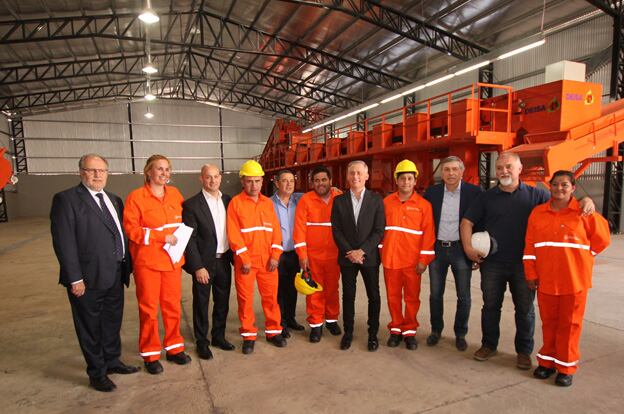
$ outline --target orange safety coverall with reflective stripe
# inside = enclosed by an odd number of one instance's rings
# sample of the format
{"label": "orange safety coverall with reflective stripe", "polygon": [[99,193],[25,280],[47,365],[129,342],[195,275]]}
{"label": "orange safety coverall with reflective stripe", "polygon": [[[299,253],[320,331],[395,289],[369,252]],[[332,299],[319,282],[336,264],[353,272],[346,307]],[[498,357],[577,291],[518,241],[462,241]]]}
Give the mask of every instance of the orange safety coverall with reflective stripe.
{"label": "orange safety coverall with reflective stripe", "polygon": [[295,215],[295,226],[293,236],[296,252],[301,260],[308,260],[313,279],[322,286],[323,290],[307,296],[306,301],[307,320],[311,327],[320,327],[325,322],[337,322],[340,311],[339,290],[340,268],[338,264],[338,249],[333,239],[331,223],[331,212],[334,198],[343,192],[332,188],[330,192],[330,197],[327,203],[318,196],[315,191],[310,191],[302,196],[297,207]]}
{"label": "orange safety coverall with reflective stripe", "polygon": [[[428,265],[435,257],[434,249],[435,239],[434,221],[431,204],[415,192],[407,201],[401,202],[397,191],[384,199],[384,206],[386,218],[386,224],[384,236],[381,248],[381,258],[384,269],[384,278],[386,286],[388,306],[392,321],[387,325],[391,333],[405,336],[414,336],[419,325],[417,318],[420,302],[421,275],[417,273],[416,268],[418,264]],[[405,313],[403,313],[403,300],[405,304]]]}
{"label": "orange safety coverall with reflective stripe", "polygon": [[[230,247],[235,253],[235,281],[238,303],[238,313],[241,324],[240,332],[244,340],[255,340],[257,336],[253,306],[254,290],[254,283],[257,279],[258,288],[265,317],[265,334],[268,339],[282,332],[281,315],[277,300],[278,278],[277,267],[274,271],[268,272],[268,264],[270,259],[278,260],[283,250],[282,243],[281,228],[271,199],[261,194],[256,202],[243,191],[232,199],[229,204],[227,214],[227,231]],[[241,268],[243,264],[252,265],[249,274],[243,274]]]}
{"label": "orange safety coverall with reflective stripe", "polygon": [[160,305],[165,332],[164,345],[167,354],[176,354],[184,351],[184,340],[180,333],[181,309],[181,268],[184,263],[184,258],[174,265],[164,248],[166,235],[173,233],[182,222],[182,207],[183,197],[175,187],[166,186],[164,198],[160,199],[153,195],[147,184],[131,192],[127,197],[123,225],[130,241],[129,248],[132,257],[140,319],[139,352],[145,361],[154,361],[160,358],[162,347],[158,330],[158,309]]}
{"label": "orange safety coverall with reflective stripe", "polygon": [[595,255],[603,251],[610,243],[610,235],[608,223],[603,217],[596,213],[589,216],[581,216],[577,200],[572,198],[567,208],[557,211],[552,210],[550,202],[537,206],[532,212],[529,218],[523,259],[526,280],[536,280],[538,284],[538,301],[542,326],[544,343],[537,356],[539,365],[549,368],[555,368],[562,374],[573,374],[576,370],[580,359],[579,344],[588,289],[591,288],[592,271]]}

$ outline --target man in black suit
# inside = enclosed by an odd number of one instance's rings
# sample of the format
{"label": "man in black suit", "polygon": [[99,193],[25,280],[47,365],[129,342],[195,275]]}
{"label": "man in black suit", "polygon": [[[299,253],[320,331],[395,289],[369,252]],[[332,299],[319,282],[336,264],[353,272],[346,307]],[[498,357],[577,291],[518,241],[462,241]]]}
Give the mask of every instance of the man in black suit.
{"label": "man in black suit", "polygon": [[81,350],[87,363],[87,373],[90,379],[90,386],[99,391],[109,392],[117,388],[107,375],[112,373],[129,374],[139,371],[138,367],[125,365],[119,358],[121,354],[120,330],[122,322],[124,299],[123,283],[128,286],[131,269],[127,238],[121,226],[123,207],[122,201],[118,196],[104,191],[108,175],[108,162],[101,156],[94,154],[86,154],[79,161],[81,184],[54,195],[50,216],[53,247],[60,265],[60,276],[59,283],[66,287],[71,306],[74,323]]}
{"label": "man in black suit", "polygon": [[341,341],[340,348],[345,350],[350,348],[353,336],[354,324],[354,306],[356,290],[356,280],[358,272],[362,274],[368,298],[368,351],[377,351],[379,345],[377,335],[379,327],[380,306],[379,275],[380,260],[378,246],[383,237],[385,226],[385,219],[383,201],[380,195],[365,188],[365,184],[369,177],[368,168],[365,162],[360,160],[349,163],[347,171],[347,180],[351,190],[336,197],[332,208],[331,219],[333,236],[339,251],[338,262],[341,268],[343,295],[343,317],[345,332]]}
{"label": "man in black suit", "polygon": [[200,192],[183,203],[183,222],[194,230],[186,249],[186,262],[183,269],[193,277],[193,323],[198,355],[202,359],[211,359],[213,356],[209,346],[211,342],[208,338],[208,309],[211,290],[214,298],[211,336],[213,345],[227,351],[235,350],[235,346],[225,339],[226,322],[229,309],[229,300],[231,285],[231,273],[232,253],[229,247],[226,231],[226,214],[228,205],[231,198],[220,191],[222,176],[220,170],[215,166],[207,164],[202,167],[199,179],[203,187]]}
{"label": "man in black suit", "polygon": [[455,156],[449,156],[441,161],[440,166],[443,183],[432,186],[426,191],[424,196],[432,205],[436,232],[435,259],[429,266],[430,288],[430,314],[432,331],[427,340],[429,347],[438,344],[444,326],[443,319],[443,298],[447,273],[450,265],[455,280],[457,303],[454,326],[456,348],[460,351],[464,351],[468,348],[465,338],[468,328],[468,322],[471,304],[470,284],[472,271],[472,264],[465,254],[460,240],[459,223],[470,205],[482,192],[480,187],[462,181],[465,167],[462,160]]}

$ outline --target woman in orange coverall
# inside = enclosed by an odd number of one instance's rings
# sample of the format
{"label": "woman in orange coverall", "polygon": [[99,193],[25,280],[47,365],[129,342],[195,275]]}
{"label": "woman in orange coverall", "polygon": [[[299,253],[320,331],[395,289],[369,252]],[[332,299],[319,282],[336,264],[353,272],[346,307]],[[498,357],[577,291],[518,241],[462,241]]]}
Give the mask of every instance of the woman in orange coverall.
{"label": "woman in orange coverall", "polygon": [[166,243],[173,245],[177,244],[177,239],[173,233],[182,222],[182,207],[183,197],[177,189],[168,185],[171,171],[171,163],[164,155],[151,155],[144,168],[145,185],[129,194],[124,211],[124,228],[130,240],[130,251],[132,256],[137,297],[139,306],[140,326],[139,351],[144,360],[146,370],[151,374],[159,374],[164,370],[159,361],[162,349],[158,328],[158,307],[160,306],[165,330],[164,345],[167,360],[180,365],[186,364],[192,360],[184,351],[184,340],[180,333],[181,309],[181,268],[184,263],[184,258],[177,263],[173,264],[168,254],[163,248]]}
{"label": "woman in orange coverall", "polygon": [[546,379],[558,372],[555,383],[560,386],[570,386],[580,358],[579,343],[587,293],[591,285],[594,256],[603,251],[610,243],[609,227],[607,221],[597,213],[584,216],[580,215],[578,202],[572,196],[575,190],[575,178],[571,171],[557,171],[550,182],[551,200],[538,206],[532,212],[529,218],[523,260],[527,282],[530,288],[537,291],[544,343],[537,356],[539,365],[534,372],[535,378]]}

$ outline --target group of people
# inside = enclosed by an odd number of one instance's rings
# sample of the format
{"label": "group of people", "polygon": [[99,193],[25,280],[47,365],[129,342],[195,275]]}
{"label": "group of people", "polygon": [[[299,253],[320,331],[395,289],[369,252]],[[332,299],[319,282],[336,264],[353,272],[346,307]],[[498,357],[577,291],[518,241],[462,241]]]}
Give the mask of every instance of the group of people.
{"label": "group of people", "polygon": [[[163,155],[152,155],[144,167],[145,185],[129,193],[125,205],[119,197],[104,190],[108,176],[108,161],[98,154],[87,154],[79,160],[81,184],[54,195],[51,212],[52,243],[60,265],[60,281],[67,289],[78,340],[84,356],[91,388],[107,392],[117,388],[108,375],[136,373],[140,368],[122,363],[120,333],[124,301],[123,285],[129,286],[129,274],[134,273],[140,320],[139,351],[148,374],[164,372],[160,360],[163,349],[168,361],[182,365],[190,362],[180,330],[181,312],[181,269],[193,276],[193,327],[197,355],[202,359],[212,359],[211,345],[230,352],[236,347],[225,338],[233,266],[243,354],[252,354],[258,334],[253,306],[254,284],[258,287],[265,319],[265,338],[276,347],[286,347],[291,330],[304,331],[295,316],[297,299],[294,280],[306,273],[318,288],[305,297],[310,343],[320,342],[325,327],[332,335],[341,335],[340,350],[350,349],[354,337],[356,282],[360,273],[368,296],[368,351],[377,351],[381,308],[379,270],[382,265],[390,318],[387,345],[415,350],[422,273],[429,267],[431,331],[426,342],[435,347],[443,333],[443,298],[449,266],[454,276],[457,296],[454,330],[456,349],[465,352],[471,303],[470,284],[472,271],[480,268],[483,297],[481,346],[473,357],[483,362],[497,354],[501,308],[508,283],[515,307],[517,367],[530,370],[535,320],[533,304],[536,290],[543,324],[544,344],[537,355],[538,366],[533,375],[544,380],[557,372],[556,384],[570,385],[580,357],[578,346],[587,291],[591,286],[593,257],[609,245],[609,228],[588,197],[578,202],[572,196],[575,189],[574,174],[563,170],[553,175],[549,192],[520,182],[522,164],[516,153],[502,152],[495,163],[499,185],[487,191],[463,181],[464,164],[460,158],[451,155],[440,162],[442,182],[429,188],[422,197],[415,190],[419,172],[414,162],[406,159],[397,164],[394,174],[397,191],[384,198],[365,187],[369,174],[365,161],[352,161],[347,168],[347,192],[333,187],[331,170],[320,164],[308,176],[312,190],[304,194],[295,192],[295,175],[290,170],[279,171],[274,180],[277,190],[271,198],[260,194],[265,174],[260,164],[250,159],[239,170],[242,191],[232,198],[220,192],[221,171],[209,163],[200,169],[201,191],[185,201],[177,189],[169,185],[172,163]],[[484,230],[498,248],[484,253],[472,245],[472,234]],[[184,242],[184,256],[175,262],[169,250]],[[178,230],[187,226],[193,230],[189,238],[180,240]],[[157,320],[160,307],[165,333],[161,342]],[[212,327],[209,340],[209,297],[213,294]],[[342,287],[342,330],[340,326],[339,283]]]}

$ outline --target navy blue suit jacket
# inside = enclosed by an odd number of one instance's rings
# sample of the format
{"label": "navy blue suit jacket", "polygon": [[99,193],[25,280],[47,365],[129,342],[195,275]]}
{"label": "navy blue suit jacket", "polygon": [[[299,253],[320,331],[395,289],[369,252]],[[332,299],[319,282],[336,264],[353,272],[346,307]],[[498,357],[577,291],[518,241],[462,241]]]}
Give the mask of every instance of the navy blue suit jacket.
{"label": "navy blue suit jacket", "polygon": [[[441,183],[428,188],[424,194],[424,198],[431,203],[434,217],[435,224],[436,238],[438,231],[444,194],[444,183]],[[472,184],[461,181],[460,198],[460,221],[464,216],[470,205],[482,192],[481,188]]]}

